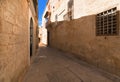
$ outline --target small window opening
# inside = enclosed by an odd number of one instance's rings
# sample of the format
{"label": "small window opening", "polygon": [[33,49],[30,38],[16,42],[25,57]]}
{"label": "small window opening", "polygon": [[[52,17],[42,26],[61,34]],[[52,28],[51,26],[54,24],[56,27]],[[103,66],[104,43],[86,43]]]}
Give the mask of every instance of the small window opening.
{"label": "small window opening", "polygon": [[96,35],[101,36],[114,35],[118,35],[118,16],[117,7],[115,7],[113,8],[108,10],[100,13],[98,15],[97,13],[96,20]]}

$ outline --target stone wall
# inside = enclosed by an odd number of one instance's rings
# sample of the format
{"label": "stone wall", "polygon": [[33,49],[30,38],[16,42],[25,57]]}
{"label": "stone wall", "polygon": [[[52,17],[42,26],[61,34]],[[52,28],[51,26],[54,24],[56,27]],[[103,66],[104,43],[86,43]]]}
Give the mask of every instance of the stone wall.
{"label": "stone wall", "polygon": [[96,15],[88,15],[90,16],[85,16],[78,19],[77,19],[70,21],[66,21],[55,23],[53,23],[47,27],[49,32],[49,42],[51,47],[57,48],[64,51],[72,53],[76,56],[80,58],[81,60],[86,61],[86,62],[96,66],[97,67],[104,70],[116,75],[120,76],[120,37],[119,35],[115,36],[96,36],[96,30],[95,32],[96,26],[96,19]]}
{"label": "stone wall", "polygon": [[29,57],[28,50],[29,52],[28,36],[29,38],[28,29],[28,24],[29,20],[28,15],[29,14],[28,9],[28,4],[27,0],[0,0],[0,82],[18,82],[18,79],[23,73],[27,68],[30,62],[29,61]]}
{"label": "stone wall", "polygon": [[119,6],[120,2],[119,0],[84,0],[78,1],[80,0],[74,0],[74,19],[77,19],[81,17],[94,14],[102,12],[106,10],[108,10],[114,7],[117,7],[118,10],[120,10],[120,4]]}

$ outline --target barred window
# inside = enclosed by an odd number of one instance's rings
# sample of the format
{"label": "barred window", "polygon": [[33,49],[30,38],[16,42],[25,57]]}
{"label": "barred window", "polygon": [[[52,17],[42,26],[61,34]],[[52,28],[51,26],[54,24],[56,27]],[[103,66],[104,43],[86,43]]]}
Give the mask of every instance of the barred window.
{"label": "barred window", "polygon": [[115,7],[113,8],[108,10],[101,13],[97,14],[96,19],[96,35],[101,36],[114,35],[118,35],[118,15],[117,8]]}

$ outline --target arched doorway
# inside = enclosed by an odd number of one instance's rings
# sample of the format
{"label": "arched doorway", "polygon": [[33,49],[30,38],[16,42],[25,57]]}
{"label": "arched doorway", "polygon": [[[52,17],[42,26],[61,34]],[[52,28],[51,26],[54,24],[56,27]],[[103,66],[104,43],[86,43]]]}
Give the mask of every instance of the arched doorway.
{"label": "arched doorway", "polygon": [[31,17],[30,22],[30,58],[33,54],[32,55],[33,52],[33,19]]}

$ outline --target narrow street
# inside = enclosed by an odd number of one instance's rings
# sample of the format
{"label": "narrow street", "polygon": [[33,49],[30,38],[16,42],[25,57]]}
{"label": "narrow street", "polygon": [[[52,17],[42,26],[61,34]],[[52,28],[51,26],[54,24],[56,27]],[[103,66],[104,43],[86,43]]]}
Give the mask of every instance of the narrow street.
{"label": "narrow street", "polygon": [[37,55],[33,57],[31,61],[32,61],[32,63],[25,77],[23,82],[120,82],[120,80],[116,79],[116,78],[111,76],[107,74],[102,72],[94,67],[87,64],[81,61],[74,57],[69,56],[67,55],[71,55],[70,54],[63,52],[60,51],[55,49],[43,46],[39,48]]}

